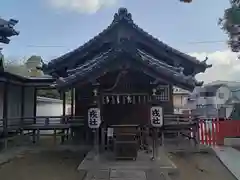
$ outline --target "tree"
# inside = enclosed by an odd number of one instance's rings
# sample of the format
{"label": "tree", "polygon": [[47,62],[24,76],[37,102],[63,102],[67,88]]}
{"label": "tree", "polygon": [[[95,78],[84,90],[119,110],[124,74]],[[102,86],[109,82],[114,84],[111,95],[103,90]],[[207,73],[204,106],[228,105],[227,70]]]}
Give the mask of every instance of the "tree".
{"label": "tree", "polygon": [[15,74],[21,76],[27,77],[29,76],[29,72],[24,63],[20,62],[21,61],[14,59],[16,60],[10,59],[5,59],[5,57],[3,61],[4,71],[11,72],[9,73]]}
{"label": "tree", "polygon": [[32,77],[39,77],[43,75],[43,72],[37,68],[40,67],[43,61],[41,57],[39,56],[34,55],[30,57],[25,63],[26,66],[29,72],[29,75]]}
{"label": "tree", "polygon": [[224,15],[223,18],[220,18],[219,23],[222,29],[228,34],[229,38],[228,43],[231,48],[233,52],[240,52],[240,0],[230,0],[230,8],[228,8],[224,11]]}
{"label": "tree", "polygon": [[19,60],[8,59],[4,59],[4,70],[11,73],[26,77],[39,77],[43,76],[43,72],[37,68],[37,67],[41,65],[42,61],[41,57],[33,55],[34,56],[32,56],[26,60],[19,61]]}

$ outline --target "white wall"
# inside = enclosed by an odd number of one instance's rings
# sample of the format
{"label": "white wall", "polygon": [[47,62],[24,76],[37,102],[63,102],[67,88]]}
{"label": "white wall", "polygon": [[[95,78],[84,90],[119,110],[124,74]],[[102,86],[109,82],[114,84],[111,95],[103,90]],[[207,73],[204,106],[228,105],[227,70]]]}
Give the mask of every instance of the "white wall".
{"label": "white wall", "polygon": [[[63,107],[62,102],[46,102],[38,101],[37,104],[37,116],[59,116],[63,115]],[[66,104],[66,114],[68,113],[67,110],[70,106],[69,104]]]}
{"label": "white wall", "polygon": [[[39,116],[59,116],[63,115],[63,105],[61,100],[52,99],[52,102],[50,98],[43,98],[48,101],[44,101],[38,100],[37,103],[37,110],[36,115]],[[49,124],[53,124],[58,123],[62,120],[59,118],[51,118],[49,122]],[[40,134],[51,134],[54,132],[51,130],[45,130],[40,132],[42,133]],[[40,124],[44,123],[45,119],[44,118],[42,119],[38,118],[37,121],[38,124]],[[68,113],[67,111],[70,106],[69,104],[66,104],[66,116]],[[42,98],[37,98],[40,99]]]}

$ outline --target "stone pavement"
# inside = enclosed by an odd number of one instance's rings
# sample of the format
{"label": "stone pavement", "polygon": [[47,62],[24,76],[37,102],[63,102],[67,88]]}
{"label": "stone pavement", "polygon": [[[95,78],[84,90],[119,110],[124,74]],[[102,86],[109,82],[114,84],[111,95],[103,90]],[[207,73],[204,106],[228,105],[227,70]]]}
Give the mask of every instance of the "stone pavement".
{"label": "stone pavement", "polygon": [[89,171],[84,179],[85,180],[171,180],[167,173],[160,172],[156,170],[119,170],[113,169],[111,170],[105,170],[93,171]]}
{"label": "stone pavement", "polygon": [[239,180],[240,180],[240,151],[237,150],[231,147],[228,147],[225,146],[221,147],[214,147],[212,148],[218,157],[222,162],[235,177]]}
{"label": "stone pavement", "polygon": [[158,157],[153,162],[151,159],[152,153],[148,154],[143,151],[138,151],[138,156],[136,160],[115,160],[114,155],[109,152],[102,153],[97,157],[94,151],[90,151],[83,161],[79,164],[78,170],[87,172],[85,180],[144,180],[169,180],[168,174],[178,173],[178,170],[174,163],[169,159],[163,149],[159,148]]}

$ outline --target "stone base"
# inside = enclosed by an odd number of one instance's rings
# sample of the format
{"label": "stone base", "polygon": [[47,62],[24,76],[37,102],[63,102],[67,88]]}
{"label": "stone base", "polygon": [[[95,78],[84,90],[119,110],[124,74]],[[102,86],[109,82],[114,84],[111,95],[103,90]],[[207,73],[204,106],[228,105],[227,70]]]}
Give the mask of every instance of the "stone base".
{"label": "stone base", "polygon": [[[155,160],[151,160],[153,154],[149,153],[145,153],[145,151],[138,151],[138,155],[136,160],[115,160],[114,154],[110,152],[106,152],[102,153],[98,156],[93,152],[95,151],[90,151],[83,161],[81,163],[78,168],[78,170],[83,171],[87,171],[86,180],[95,179],[107,180],[108,179],[120,180],[124,178],[120,178],[114,177],[120,174],[127,179],[131,180],[136,179],[141,180],[145,180],[147,176],[146,177],[147,172],[152,171],[156,171],[159,175],[163,172],[168,172],[165,174],[173,174],[178,173],[177,167],[175,165],[168,157],[163,149],[159,148],[158,156]],[[135,174],[134,178],[129,174]],[[128,178],[124,176],[129,176]]]}
{"label": "stone base", "polygon": [[231,137],[227,138],[224,138],[224,145],[229,146],[236,146],[236,147],[240,146],[240,137]]}

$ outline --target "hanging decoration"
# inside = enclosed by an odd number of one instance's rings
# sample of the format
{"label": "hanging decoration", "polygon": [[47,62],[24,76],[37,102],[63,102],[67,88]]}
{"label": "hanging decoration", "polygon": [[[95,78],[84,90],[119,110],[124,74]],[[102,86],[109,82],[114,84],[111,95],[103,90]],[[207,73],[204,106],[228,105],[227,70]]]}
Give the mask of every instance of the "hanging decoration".
{"label": "hanging decoration", "polygon": [[120,104],[120,99],[118,94],[117,97],[117,104]]}
{"label": "hanging decoration", "polygon": [[149,94],[130,94],[104,94],[102,97],[102,104],[144,104],[149,102],[150,98],[148,95]]}
{"label": "hanging decoration", "polygon": [[128,94],[127,98],[127,102],[130,104],[132,101],[130,96]]}
{"label": "hanging decoration", "polygon": [[109,104],[110,100],[108,96],[106,96],[106,104]]}

